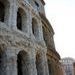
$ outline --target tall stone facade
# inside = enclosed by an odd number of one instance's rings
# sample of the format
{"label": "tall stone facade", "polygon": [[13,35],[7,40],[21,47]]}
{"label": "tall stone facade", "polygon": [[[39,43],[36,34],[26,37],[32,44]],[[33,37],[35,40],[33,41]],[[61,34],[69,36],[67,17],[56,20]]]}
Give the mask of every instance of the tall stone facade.
{"label": "tall stone facade", "polygon": [[60,58],[59,54],[56,52],[54,44],[53,37],[54,33],[52,28],[50,24],[46,18],[45,14],[44,7],[45,4],[43,0],[0,0],[0,75],[60,75],[58,73],[60,66],[59,60]]}
{"label": "tall stone facade", "polygon": [[63,75],[63,72],[61,64],[59,61],[61,59],[60,56],[57,51],[56,51],[53,37],[54,33],[53,29],[51,25],[47,19],[43,14],[40,14],[42,21],[42,23],[43,27],[42,25],[43,30],[43,34],[44,40],[46,44],[47,48],[47,55],[46,53],[48,65],[49,71],[49,75]]}

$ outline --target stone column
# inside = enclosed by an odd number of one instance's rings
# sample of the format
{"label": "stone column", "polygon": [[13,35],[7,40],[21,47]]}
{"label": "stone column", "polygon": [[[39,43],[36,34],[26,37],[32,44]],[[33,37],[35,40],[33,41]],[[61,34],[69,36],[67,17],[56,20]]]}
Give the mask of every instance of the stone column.
{"label": "stone column", "polygon": [[29,56],[25,58],[24,56],[24,62],[26,62],[22,64],[22,74],[25,75],[37,75],[36,69],[35,60],[32,56],[31,58],[32,55],[29,55]]}
{"label": "stone column", "polygon": [[24,34],[27,34],[29,37],[30,33],[29,31],[30,29],[31,19],[30,14],[31,16],[30,11],[30,9],[29,11],[26,7],[25,12],[22,17],[22,31],[26,33]]}
{"label": "stone column", "polygon": [[26,75],[37,75],[36,65],[35,61],[36,63],[35,54],[35,49],[30,48],[31,50],[31,52],[29,52],[29,56],[27,60],[28,60],[27,64],[29,72],[28,70],[29,73]]}
{"label": "stone column", "polygon": [[3,62],[2,60],[3,63],[2,68],[3,66],[3,70],[2,75],[17,75],[17,58],[14,51],[16,51],[10,48],[8,48],[4,51],[6,52],[3,54]]}
{"label": "stone column", "polygon": [[[46,54],[42,52],[39,56],[40,56],[38,62],[38,64],[36,64],[37,66],[37,75],[49,75],[48,66],[47,61]],[[35,62],[37,63],[37,61]]]}
{"label": "stone column", "polygon": [[32,50],[29,54],[29,61],[30,59],[29,64],[29,75],[37,75],[36,65],[35,61],[36,62],[35,56],[35,52],[33,48]]}
{"label": "stone column", "polygon": [[29,26],[29,37],[33,40],[34,39],[32,29],[32,14],[31,9],[28,16],[29,18],[28,17],[29,21],[28,19]]}
{"label": "stone column", "polygon": [[36,64],[35,63],[35,59],[36,58],[32,57],[30,59],[30,75],[37,75]]}
{"label": "stone column", "polygon": [[6,2],[5,7],[5,12],[4,21],[7,26],[10,27],[10,22],[11,18],[10,20],[11,13],[10,8],[11,10],[10,6],[10,2]]}
{"label": "stone column", "polygon": [[[7,6],[5,18],[5,23],[10,27],[14,29],[16,29],[17,16],[17,0],[10,0],[10,4],[11,5]],[[8,12],[7,13],[7,11],[8,11]]]}
{"label": "stone column", "polygon": [[14,30],[15,29],[18,27],[16,26],[17,22],[17,2],[16,1],[18,0],[13,0],[13,2],[11,4],[11,10],[12,14],[11,19],[11,26]]}
{"label": "stone column", "polygon": [[54,75],[53,66],[52,60],[48,59],[47,63],[48,61],[48,63],[49,75]]}
{"label": "stone column", "polygon": [[43,64],[45,67],[45,74],[43,75],[49,75],[48,65],[46,53],[43,55],[44,60],[43,58],[44,64]]}
{"label": "stone column", "polygon": [[44,41],[43,34],[42,24],[40,20],[39,20],[38,24],[39,22],[39,39],[40,41]]}

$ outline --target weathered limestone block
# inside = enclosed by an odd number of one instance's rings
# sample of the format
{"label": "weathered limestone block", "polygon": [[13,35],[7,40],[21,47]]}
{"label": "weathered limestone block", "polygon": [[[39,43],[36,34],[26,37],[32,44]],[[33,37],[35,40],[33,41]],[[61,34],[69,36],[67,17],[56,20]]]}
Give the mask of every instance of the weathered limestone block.
{"label": "weathered limestone block", "polygon": [[43,50],[42,53],[40,50],[36,55],[36,64],[37,74],[40,75],[49,75],[48,68],[47,61],[46,58],[47,60],[46,55]]}
{"label": "weathered limestone block", "polygon": [[[46,54],[47,52],[47,48],[45,44],[46,40],[45,42],[43,38],[42,21],[42,16],[41,18],[40,13],[43,14],[44,12],[44,10],[40,10],[38,12],[38,6],[39,8],[39,9],[43,8],[44,4],[44,1],[43,0],[39,1],[41,0],[35,0],[35,1],[33,0],[29,1],[31,0],[26,1],[28,0],[0,0],[1,3],[3,4],[4,8],[2,8],[0,6],[0,10],[4,9],[3,10],[1,14],[4,12],[4,16],[2,18],[0,14],[0,17],[0,75],[49,75],[47,60]],[[50,42],[54,45],[53,41]],[[2,19],[4,19],[4,21],[1,20]],[[50,43],[49,41],[48,45]],[[45,19],[45,14],[44,17]],[[47,21],[46,18],[45,20]],[[47,39],[46,36],[45,38]],[[48,39],[47,42],[49,39],[48,37]]]}
{"label": "weathered limestone block", "polygon": [[17,5],[17,1],[15,0],[11,0],[10,5],[10,13],[11,11],[10,16],[10,24],[11,26],[10,27],[14,29],[18,28],[16,27],[17,21],[16,22],[17,18],[17,9],[18,9]]}

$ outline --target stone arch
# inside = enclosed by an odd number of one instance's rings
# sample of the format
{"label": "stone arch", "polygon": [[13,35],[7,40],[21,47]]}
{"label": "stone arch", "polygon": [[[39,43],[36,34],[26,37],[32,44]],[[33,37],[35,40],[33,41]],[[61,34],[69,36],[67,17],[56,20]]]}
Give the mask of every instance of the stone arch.
{"label": "stone arch", "polygon": [[37,40],[39,36],[39,29],[37,20],[34,18],[32,18],[32,32],[34,35]]}
{"label": "stone arch", "polygon": [[8,0],[0,0],[0,20],[1,22],[5,22],[5,24],[8,20],[9,14],[9,8],[10,4]]}
{"label": "stone arch", "polygon": [[4,22],[4,18],[5,12],[5,7],[3,3],[1,1],[0,4],[0,21],[3,22]]}
{"label": "stone arch", "polygon": [[17,28],[22,31],[27,32],[27,15],[23,8],[18,7],[20,8],[18,8],[17,17]]}
{"label": "stone arch", "polygon": [[28,53],[24,51],[20,51],[17,56],[17,63],[18,75],[29,75],[29,68],[30,70],[29,64],[30,62]]}

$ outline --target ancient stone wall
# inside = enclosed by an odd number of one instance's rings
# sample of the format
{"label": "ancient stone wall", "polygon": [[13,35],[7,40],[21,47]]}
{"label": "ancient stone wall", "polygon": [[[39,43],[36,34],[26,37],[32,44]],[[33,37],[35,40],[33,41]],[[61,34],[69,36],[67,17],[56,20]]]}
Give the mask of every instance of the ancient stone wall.
{"label": "ancient stone wall", "polygon": [[0,15],[0,19],[4,19],[5,20],[0,20],[0,66],[1,64],[0,71],[0,75],[49,75],[48,72],[47,60],[46,55],[47,49],[44,41],[43,38],[42,26],[41,19],[38,12],[30,5],[32,4],[30,4],[25,0],[9,0],[3,1],[5,0],[0,0],[0,3],[4,5],[1,8],[0,6],[1,11],[4,7],[4,10],[1,12],[4,14],[2,18]]}
{"label": "ancient stone wall", "polygon": [[54,32],[52,27],[48,20],[47,19],[44,15],[40,13],[41,19],[42,19],[42,23],[43,27],[42,25],[43,33],[44,41],[45,41],[47,48],[47,61],[48,63],[49,75],[63,75],[63,73],[61,65],[59,61],[60,60],[60,56],[56,50],[55,47],[54,40],[53,35],[54,37]]}
{"label": "ancient stone wall", "polygon": [[[51,37],[47,37],[49,41],[47,44],[46,42],[43,35],[44,31],[43,33],[43,27],[44,25],[42,21],[42,16],[41,18],[40,13],[44,15],[45,18],[44,5],[44,1],[43,4],[41,0],[34,0],[36,1],[32,0],[0,0],[0,10],[3,10],[1,11],[0,11],[1,15],[0,16],[0,75],[49,75],[49,69],[47,61],[48,58],[46,54],[47,54],[48,49],[49,45],[54,51],[55,49],[54,43],[53,41],[53,37],[52,39],[50,38],[54,36],[52,34]],[[44,22],[46,20],[47,22],[48,28],[50,27],[52,32],[54,32],[53,31],[46,18],[45,20],[44,18]],[[56,58],[57,62],[59,59],[58,55],[55,55],[54,52],[52,53],[56,56],[57,60]],[[47,33],[50,34],[51,34],[51,33]],[[39,10],[38,8],[39,6]]]}

